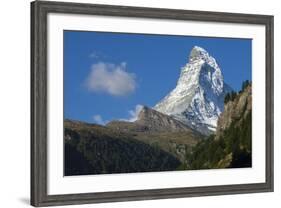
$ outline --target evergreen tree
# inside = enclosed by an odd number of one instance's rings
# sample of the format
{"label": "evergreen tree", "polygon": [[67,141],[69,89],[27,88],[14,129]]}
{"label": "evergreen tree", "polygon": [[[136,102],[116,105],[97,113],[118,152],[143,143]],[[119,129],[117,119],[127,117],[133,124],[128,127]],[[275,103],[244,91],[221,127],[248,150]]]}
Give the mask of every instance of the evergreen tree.
{"label": "evergreen tree", "polygon": [[225,105],[230,99],[230,93],[228,93],[225,95],[224,101]]}
{"label": "evergreen tree", "polygon": [[250,81],[249,80],[245,80],[242,84],[242,91],[248,86],[250,85]]}

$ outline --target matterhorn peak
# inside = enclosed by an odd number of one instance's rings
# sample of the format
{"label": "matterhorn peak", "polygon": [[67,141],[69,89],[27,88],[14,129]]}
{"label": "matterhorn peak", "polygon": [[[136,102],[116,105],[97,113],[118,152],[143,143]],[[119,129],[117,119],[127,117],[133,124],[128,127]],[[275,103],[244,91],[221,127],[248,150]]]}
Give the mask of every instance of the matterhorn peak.
{"label": "matterhorn peak", "polygon": [[201,63],[205,62],[213,67],[217,67],[217,63],[215,59],[203,48],[198,46],[194,46],[190,52],[189,56],[188,63]]}
{"label": "matterhorn peak", "polygon": [[204,59],[202,58],[207,57],[209,56],[208,52],[204,49],[198,46],[194,46],[190,52],[189,59],[189,61],[197,60],[200,59]]}
{"label": "matterhorn peak", "polygon": [[224,104],[224,98],[227,92],[231,91],[231,89],[228,85],[224,83],[222,72],[215,59],[204,49],[198,46],[194,46],[190,52],[188,63],[182,68],[176,87],[155,106],[154,109],[165,114],[172,116],[177,119],[202,133],[208,134],[215,130],[217,123],[218,117],[223,110]]}

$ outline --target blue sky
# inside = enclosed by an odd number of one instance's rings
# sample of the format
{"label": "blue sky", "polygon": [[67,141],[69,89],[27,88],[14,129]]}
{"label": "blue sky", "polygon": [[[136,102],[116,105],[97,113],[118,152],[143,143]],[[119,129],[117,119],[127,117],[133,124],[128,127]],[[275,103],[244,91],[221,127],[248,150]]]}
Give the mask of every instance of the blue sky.
{"label": "blue sky", "polygon": [[133,119],[137,110],[139,105],[144,105],[152,107],[176,86],[176,82],[179,77],[181,67],[187,63],[190,50],[196,45],[206,49],[217,61],[222,71],[225,82],[229,84],[235,90],[240,90],[241,84],[246,79],[251,80],[252,57],[251,40],[247,39],[213,38],[185,36],[156,35],[131,34],[75,31],[64,31],[64,117],[72,119],[101,124],[114,119]]}

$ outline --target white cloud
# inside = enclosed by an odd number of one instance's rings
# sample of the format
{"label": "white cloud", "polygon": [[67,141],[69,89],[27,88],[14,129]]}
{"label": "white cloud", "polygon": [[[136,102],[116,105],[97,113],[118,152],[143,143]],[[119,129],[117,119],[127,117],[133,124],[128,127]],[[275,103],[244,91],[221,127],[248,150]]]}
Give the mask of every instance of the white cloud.
{"label": "white cloud", "polygon": [[119,119],[117,120],[129,122],[133,122],[137,120],[139,114],[143,107],[143,106],[139,104],[135,106],[135,109],[131,110],[128,111],[129,114],[129,118],[123,119]]}
{"label": "white cloud", "polygon": [[143,107],[144,106],[137,104],[139,105],[136,105],[134,110],[131,110],[129,111],[130,117],[128,120],[128,121],[133,122],[137,120],[139,114]]}
{"label": "white cloud", "polygon": [[105,123],[100,115],[95,115],[94,114],[93,119],[97,124],[104,125]]}
{"label": "white cloud", "polygon": [[[138,106],[137,104],[133,110],[130,110],[128,111],[129,117],[130,118],[116,119],[120,121],[132,122],[136,121],[140,112],[143,108],[143,105],[138,104]],[[104,121],[101,115],[97,114],[92,117],[95,123],[102,125],[106,125],[109,121],[109,120]]]}
{"label": "white cloud", "polygon": [[86,85],[89,90],[95,92],[100,92],[107,93],[114,96],[124,96],[130,94],[135,91],[136,87],[136,78],[135,74],[126,72],[126,64],[127,63],[123,62],[119,65],[108,63],[100,62],[92,65],[91,71],[89,75],[86,80]]}

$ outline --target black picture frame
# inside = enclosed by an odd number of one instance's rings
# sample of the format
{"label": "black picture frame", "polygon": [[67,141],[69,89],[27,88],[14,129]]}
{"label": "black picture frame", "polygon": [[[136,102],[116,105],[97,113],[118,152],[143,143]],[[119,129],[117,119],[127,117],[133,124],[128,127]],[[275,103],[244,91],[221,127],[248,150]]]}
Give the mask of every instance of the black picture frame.
{"label": "black picture frame", "polygon": [[[274,16],[261,15],[197,11],[135,7],[71,3],[40,1],[35,1],[31,3],[31,205],[36,206],[66,205],[75,204],[110,202],[138,200],[201,196],[214,195],[265,192],[273,192],[273,178],[273,99],[273,28]],[[70,194],[62,195],[48,195],[47,190],[47,103],[48,99],[47,94],[47,25],[47,15],[50,13],[77,14],[115,16],[149,18],[197,21],[235,23],[264,25],[266,29],[266,75],[265,79],[266,85],[266,142],[265,146],[266,150],[266,182],[262,183],[231,185],[210,186],[162,189],[144,190],[126,191]]]}

